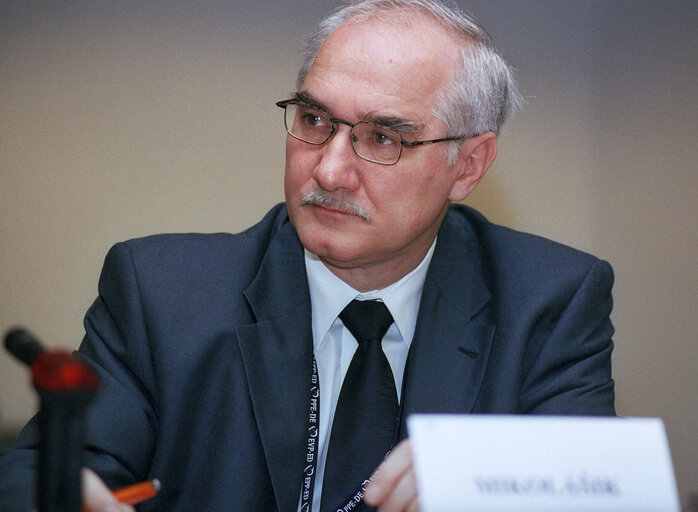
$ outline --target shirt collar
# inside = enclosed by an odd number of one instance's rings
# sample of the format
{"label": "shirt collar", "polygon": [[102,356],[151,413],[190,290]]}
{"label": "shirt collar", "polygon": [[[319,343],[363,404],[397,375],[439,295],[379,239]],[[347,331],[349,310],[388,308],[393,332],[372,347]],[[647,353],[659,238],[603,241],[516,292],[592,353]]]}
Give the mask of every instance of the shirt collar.
{"label": "shirt collar", "polygon": [[305,262],[311,301],[314,348],[318,348],[340,313],[352,299],[366,300],[379,299],[383,301],[390,311],[401,335],[409,347],[414,334],[421,296],[428,268],[435,248],[435,239],[428,252],[416,268],[396,282],[383,289],[361,293],[340,279],[327,268],[317,256],[305,250]]}

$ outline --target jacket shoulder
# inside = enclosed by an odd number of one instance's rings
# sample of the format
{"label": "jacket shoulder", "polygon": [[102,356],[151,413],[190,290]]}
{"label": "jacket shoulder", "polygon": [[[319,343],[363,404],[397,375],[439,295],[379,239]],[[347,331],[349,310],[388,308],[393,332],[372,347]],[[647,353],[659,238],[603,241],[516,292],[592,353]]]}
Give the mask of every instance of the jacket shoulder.
{"label": "jacket shoulder", "polygon": [[574,264],[590,265],[600,259],[586,252],[541,236],[516,230],[490,222],[486,217],[473,208],[463,205],[452,205],[449,209],[447,218],[458,231],[467,238],[474,237],[483,252],[483,256],[495,261],[500,259],[504,262],[529,264],[544,260],[548,266],[552,260]]}
{"label": "jacket shoulder", "polygon": [[201,288],[205,282],[213,286],[225,284],[238,289],[245,286],[253,278],[269,244],[280,227],[289,222],[285,206],[281,203],[270,210],[259,223],[239,233],[180,233],[158,234],[132,239],[115,244],[106,255],[101,282],[108,282],[110,275],[119,275],[127,267],[131,269],[140,286],[160,288],[169,287],[181,290],[191,287]]}
{"label": "jacket shoulder", "polygon": [[212,233],[172,233],[156,234],[132,239],[117,243],[111,249],[109,253],[127,251],[135,258],[147,258],[153,260],[160,260],[170,264],[182,257],[198,255],[198,260],[207,259],[215,260],[218,255],[225,255],[228,259],[243,254],[249,259],[254,259],[255,253],[263,253],[264,249],[279,227],[289,220],[283,204],[279,204],[269,211],[261,221],[241,232],[233,234],[224,232]]}
{"label": "jacket shoulder", "polygon": [[483,272],[490,283],[499,290],[507,289],[514,293],[519,293],[525,296],[540,288],[555,287],[578,286],[592,268],[596,268],[610,289],[613,279],[613,271],[608,263],[588,253],[541,236],[519,231],[490,222],[481,213],[465,205],[451,205],[447,218],[451,229],[455,229],[467,243],[467,251],[476,253],[475,259],[480,262]]}

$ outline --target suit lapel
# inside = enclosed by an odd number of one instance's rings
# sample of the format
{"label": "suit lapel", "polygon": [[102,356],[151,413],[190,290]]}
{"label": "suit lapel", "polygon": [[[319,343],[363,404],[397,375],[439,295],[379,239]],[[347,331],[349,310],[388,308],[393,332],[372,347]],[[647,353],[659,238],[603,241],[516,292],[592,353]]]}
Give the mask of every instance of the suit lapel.
{"label": "suit lapel", "polygon": [[[293,510],[297,508],[304,464],[312,357],[311,308],[302,248],[291,225],[287,223],[280,227],[270,244],[254,280],[244,293],[257,321],[237,328],[236,333],[246,372],[252,401],[279,510]],[[402,436],[404,437],[404,419],[413,412],[470,412],[474,406],[485,371],[495,327],[487,319],[489,292],[483,278],[483,268],[476,239],[466,226],[459,226],[447,215],[440,231],[436,249],[426,279],[404,383]]]}
{"label": "suit lapel", "polygon": [[291,225],[287,223],[282,225],[270,244],[255,279],[244,293],[258,322],[238,327],[236,332],[246,372],[252,402],[279,510],[295,510],[298,503],[304,465],[312,358],[312,334],[310,300],[303,257],[303,250]]}
{"label": "suit lapel", "polygon": [[401,437],[405,436],[404,421],[411,413],[469,413],[474,405],[481,385],[489,354],[495,327],[487,318],[487,304],[491,297],[483,278],[483,267],[475,235],[471,233],[468,226],[459,226],[447,215],[440,231],[436,249],[426,278],[414,337],[411,347],[405,381],[403,420],[401,427]]}

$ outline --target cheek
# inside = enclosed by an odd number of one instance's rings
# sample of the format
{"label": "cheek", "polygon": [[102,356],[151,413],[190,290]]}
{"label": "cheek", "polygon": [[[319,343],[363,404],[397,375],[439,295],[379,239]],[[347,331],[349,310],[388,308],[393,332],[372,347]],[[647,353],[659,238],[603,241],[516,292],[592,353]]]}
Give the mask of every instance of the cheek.
{"label": "cheek", "polygon": [[382,190],[382,198],[396,198],[400,201],[408,201],[414,203],[429,202],[434,200],[435,196],[441,197],[448,185],[448,179],[445,168],[437,165],[437,162],[432,162],[425,159],[421,159],[403,168],[393,168],[390,175],[386,175],[384,180],[378,184],[377,190]]}
{"label": "cheek", "polygon": [[427,157],[423,168],[423,172],[419,181],[420,187],[424,192],[425,196],[429,195],[433,198],[437,198],[442,201],[448,200],[450,192],[456,180],[456,167],[447,165],[445,156],[446,154],[443,147],[436,147],[428,148],[432,151],[427,152],[425,156]]}
{"label": "cheek", "polygon": [[286,146],[286,159],[284,181],[285,185],[286,195],[297,193],[299,188],[312,179],[313,170],[316,163],[310,151],[304,151],[304,146],[298,146],[301,142],[289,137]]}
{"label": "cheek", "polygon": [[420,224],[424,222],[430,222],[444,207],[449,201],[448,197],[452,184],[447,174],[447,169],[432,167],[427,164],[414,172],[398,173],[395,180],[383,186],[376,197],[375,203],[385,208],[385,213],[389,214],[396,225]]}

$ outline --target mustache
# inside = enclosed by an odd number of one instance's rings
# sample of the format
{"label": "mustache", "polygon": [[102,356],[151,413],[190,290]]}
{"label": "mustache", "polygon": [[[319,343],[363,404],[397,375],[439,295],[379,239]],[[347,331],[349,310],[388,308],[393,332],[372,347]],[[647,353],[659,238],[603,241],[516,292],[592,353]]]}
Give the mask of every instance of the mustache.
{"label": "mustache", "polygon": [[316,189],[306,194],[301,201],[302,206],[314,205],[319,206],[337,209],[345,213],[357,216],[369,223],[371,222],[369,214],[359,205],[351,201],[341,197],[337,197],[326,191]]}

